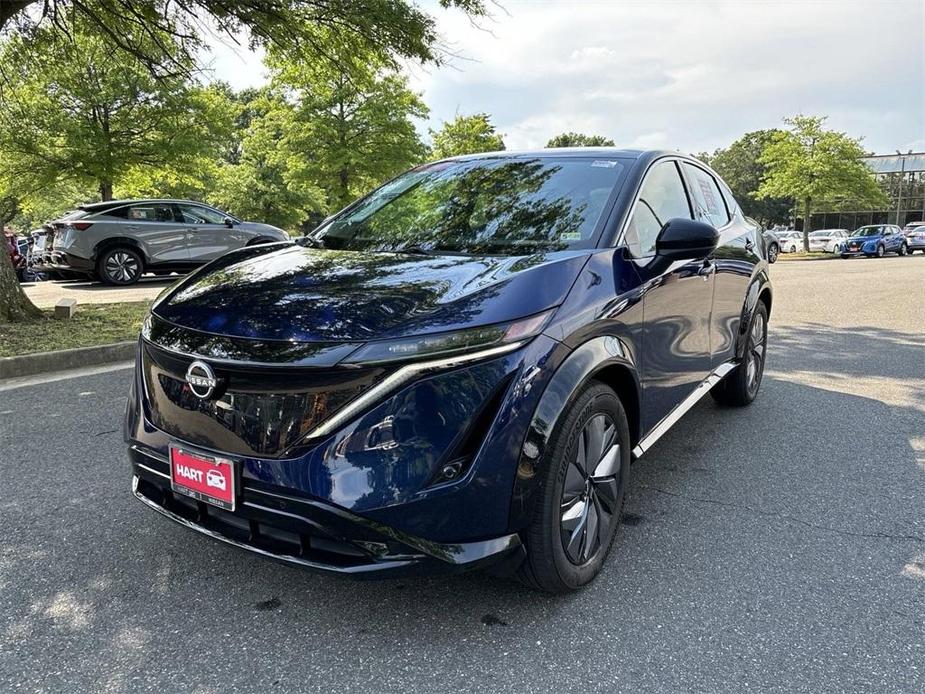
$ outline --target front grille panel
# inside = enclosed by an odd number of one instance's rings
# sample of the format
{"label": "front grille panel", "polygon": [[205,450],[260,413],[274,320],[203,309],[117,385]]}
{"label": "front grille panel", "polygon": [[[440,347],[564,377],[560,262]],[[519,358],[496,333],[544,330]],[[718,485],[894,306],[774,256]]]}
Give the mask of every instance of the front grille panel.
{"label": "front grille panel", "polygon": [[185,380],[185,372],[193,358],[169,353],[146,343],[142,355],[146,395],[147,414],[154,426],[186,442],[234,454],[273,457],[283,456],[301,441],[306,434],[367,389],[386,373],[382,368],[357,369],[349,368],[261,368],[212,364],[221,384],[210,398],[202,399],[193,394]]}

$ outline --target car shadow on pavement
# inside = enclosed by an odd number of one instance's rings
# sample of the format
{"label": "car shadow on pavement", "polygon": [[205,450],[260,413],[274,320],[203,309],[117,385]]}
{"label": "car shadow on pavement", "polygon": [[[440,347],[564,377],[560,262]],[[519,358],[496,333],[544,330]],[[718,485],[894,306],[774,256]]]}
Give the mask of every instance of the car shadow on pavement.
{"label": "car shadow on pavement", "polygon": [[[542,667],[551,689],[574,687],[576,671],[590,677],[597,672],[629,689],[688,690],[696,675],[703,691],[746,681],[756,689],[795,688],[809,668],[824,668],[834,682],[864,682],[882,662],[882,680],[900,691],[906,669],[895,663],[921,635],[921,596],[925,590],[925,398],[920,388],[903,389],[920,337],[863,328],[840,335],[809,325],[780,331],[772,344],[762,394],[750,408],[726,410],[707,400],[699,404],[634,467],[624,523],[605,571],[586,589],[567,596],[547,596],[487,574],[367,582],[302,572],[217,543],[167,522],[129,498],[126,462],[115,455],[105,461],[117,473],[88,483],[86,464],[100,447],[92,441],[76,441],[71,460],[56,461],[57,488],[0,499],[6,531],[0,543],[0,591],[4,602],[0,666],[48,673],[47,688],[129,690],[140,682],[191,691],[222,679],[227,662],[208,653],[238,653],[248,686],[327,690],[332,672],[344,690],[359,689],[386,670],[398,681],[416,668],[451,676],[457,667],[496,669],[501,677]],[[870,371],[879,377],[847,392],[837,385],[855,369],[855,357],[882,356]],[[72,483],[82,490],[78,498],[56,492]],[[570,649],[570,668],[550,666]],[[785,370],[792,363],[805,364],[806,376]],[[330,673],[312,684],[305,672]],[[41,476],[22,488],[42,489]]]}

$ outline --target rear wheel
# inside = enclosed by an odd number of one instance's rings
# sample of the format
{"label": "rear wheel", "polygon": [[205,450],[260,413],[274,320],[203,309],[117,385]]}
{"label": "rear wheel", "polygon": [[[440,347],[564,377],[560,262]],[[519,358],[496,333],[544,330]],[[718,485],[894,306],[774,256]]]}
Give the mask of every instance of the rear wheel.
{"label": "rear wheel", "polygon": [[779,246],[775,243],[771,243],[768,249],[768,262],[772,264],[775,263],[778,258],[779,254]]}
{"label": "rear wheel", "polygon": [[630,444],[628,422],[622,403],[612,389],[600,382],[592,382],[579,395],[551,439],[541,463],[544,469],[538,505],[532,522],[523,535],[528,555],[519,571],[519,578],[528,585],[549,592],[568,592],[587,584],[598,574],[611,548],[621,518],[630,465]]}
{"label": "rear wheel", "polygon": [[97,268],[98,277],[105,283],[112,285],[129,285],[137,282],[143,272],[143,264],[140,254],[136,251],[127,247],[117,247],[105,251],[98,261]]}
{"label": "rear wheel", "polygon": [[764,303],[759,301],[753,313],[746,340],[745,351],[739,365],[711,390],[711,394],[716,402],[725,406],[748,406],[757,396],[763,375],[767,345],[767,310]]}
{"label": "rear wheel", "polygon": [[898,254],[900,256],[905,256],[907,253],[907,245],[904,243],[902,243],[899,249]]}

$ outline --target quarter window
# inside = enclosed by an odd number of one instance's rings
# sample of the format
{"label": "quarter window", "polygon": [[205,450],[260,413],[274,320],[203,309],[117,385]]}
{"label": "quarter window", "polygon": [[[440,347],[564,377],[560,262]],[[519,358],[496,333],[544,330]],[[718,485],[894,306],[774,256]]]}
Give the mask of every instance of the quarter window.
{"label": "quarter window", "polygon": [[691,208],[677,166],[674,162],[662,162],[654,166],[647,174],[626,230],[625,243],[634,257],[645,257],[654,255],[656,239],[668,220],[679,217],[691,219]]}
{"label": "quarter window", "polygon": [[696,210],[699,219],[712,225],[717,228],[721,227],[729,222],[729,216],[719,188],[714,178],[704,170],[692,165],[685,163],[683,165],[692,182],[692,197]]}

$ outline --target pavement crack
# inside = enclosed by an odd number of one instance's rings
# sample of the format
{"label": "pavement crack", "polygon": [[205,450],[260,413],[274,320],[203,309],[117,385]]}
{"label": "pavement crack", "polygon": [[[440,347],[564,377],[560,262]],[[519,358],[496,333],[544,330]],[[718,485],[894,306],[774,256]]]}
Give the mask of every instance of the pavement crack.
{"label": "pavement crack", "polygon": [[94,436],[98,437],[101,436],[118,432],[117,428],[112,430],[107,430],[95,433]]}
{"label": "pavement crack", "polygon": [[845,530],[811,522],[789,514],[752,507],[744,504],[700,497],[690,496],[640,483],[640,487],[665,495],[688,501],[708,504],[745,511],[761,517],[777,518],[782,520],[799,524],[812,529],[835,533],[844,536],[925,543],[925,537],[909,534],[896,534],[879,532],[867,533]]}

